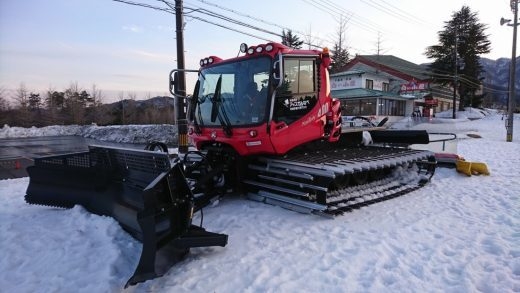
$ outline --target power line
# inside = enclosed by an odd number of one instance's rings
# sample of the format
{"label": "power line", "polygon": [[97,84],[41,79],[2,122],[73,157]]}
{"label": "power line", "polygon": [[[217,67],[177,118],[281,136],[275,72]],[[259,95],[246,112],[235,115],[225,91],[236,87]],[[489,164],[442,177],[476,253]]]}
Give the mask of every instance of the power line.
{"label": "power line", "polygon": [[[384,3],[391,8],[407,16],[412,19],[421,24],[428,25],[428,26],[431,25],[431,24],[420,18],[419,18],[412,14],[390,3],[384,0],[379,0],[379,1]],[[374,0],[370,0],[372,1]]]}
{"label": "power line", "polygon": [[[304,2],[330,15],[334,18],[337,23],[340,20],[337,17],[345,16],[348,17],[349,21],[352,25],[367,31],[371,32],[375,32],[383,30],[370,20],[364,19],[356,15],[352,12],[345,9],[337,5],[329,0],[318,0],[320,1],[312,0],[301,0]],[[356,19],[360,18],[360,20]]]}
{"label": "power line", "polygon": [[[227,8],[221,5],[216,4],[205,0],[194,0],[209,6],[215,7],[222,10],[230,12],[239,16],[247,18],[261,23],[276,27],[283,30],[289,30],[298,34],[322,41],[327,41],[324,39],[320,38],[316,36],[313,36],[308,34],[288,27],[262,19],[257,17],[246,14],[233,9]],[[306,44],[315,47],[319,48],[321,46],[313,45],[315,44],[304,43]],[[204,10],[208,11],[209,10],[204,9]],[[201,8],[200,5],[199,8]]]}
{"label": "power line", "polygon": [[[413,18],[406,15],[405,12],[400,9],[396,8],[391,8],[396,6],[390,6],[390,8],[373,0],[362,0],[360,1],[386,14],[401,20],[403,21],[416,23],[417,24],[423,24],[423,22],[419,20],[415,20],[413,16]],[[387,2],[383,1],[381,2],[385,3]]]}
{"label": "power line", "polygon": [[[237,29],[226,26],[225,25],[210,21],[201,17],[190,15],[190,13],[198,12],[204,14],[206,12],[201,12],[197,9],[186,7],[185,8],[191,11],[187,13],[183,13],[184,16],[188,18],[194,19],[223,28],[229,30],[253,37],[259,39],[270,42],[271,40],[260,36]],[[155,6],[144,3],[137,2],[124,0],[113,0],[113,1],[122,3],[130,5],[138,6],[152,9],[168,13],[176,15],[174,9],[159,7]],[[247,27],[277,36],[282,37],[279,34],[250,26],[244,23],[230,21],[236,24],[243,25]],[[157,0],[166,4],[171,7],[172,3],[165,1]],[[218,15],[209,15],[211,16],[218,17]],[[223,15],[221,19],[226,19]]]}
{"label": "power line", "polygon": [[[212,17],[257,31],[278,37],[282,37],[280,34],[249,24],[243,22],[224,15],[213,12],[203,8],[184,7],[190,12],[184,13],[185,17],[193,19],[216,26],[232,31],[269,42],[272,40],[241,30],[234,28],[197,16],[192,15],[190,14],[197,13]],[[156,0],[165,4],[170,8],[157,7],[149,4],[125,0],[113,0],[113,1],[131,5],[143,7],[169,13],[175,15],[175,11],[172,7],[173,3],[163,0]],[[398,66],[394,66],[395,69],[401,70],[405,70],[409,72],[423,74],[428,73],[429,76],[440,79],[446,78],[446,79],[454,77],[453,75],[447,74],[428,72],[409,67]],[[476,86],[480,86],[480,85],[466,78],[465,79],[461,73],[460,78],[465,84]],[[349,46],[348,47],[357,51],[366,51],[361,49]],[[486,88],[491,91],[498,92],[502,92],[502,91]],[[196,0],[205,3],[209,3],[208,1],[200,0]],[[262,21],[261,19],[257,18],[255,19]],[[332,13],[332,10],[328,11]]]}

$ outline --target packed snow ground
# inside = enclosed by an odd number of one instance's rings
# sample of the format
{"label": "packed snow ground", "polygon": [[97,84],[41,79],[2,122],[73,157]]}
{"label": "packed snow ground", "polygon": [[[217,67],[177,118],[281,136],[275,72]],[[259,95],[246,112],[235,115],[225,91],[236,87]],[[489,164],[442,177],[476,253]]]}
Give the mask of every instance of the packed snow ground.
{"label": "packed snow ground", "polygon": [[[23,201],[29,178],[0,181],[0,251],[1,291],[6,292],[318,292],[520,292],[520,145],[520,117],[516,116],[514,142],[505,142],[504,122],[499,115],[491,115],[475,121],[463,120],[453,123],[434,124],[445,132],[459,132],[458,153],[470,161],[480,161],[488,164],[492,175],[467,177],[451,169],[439,168],[429,185],[406,195],[354,211],[332,220],[310,215],[301,214],[234,196],[222,199],[218,205],[204,209],[204,225],[207,230],[230,235],[227,247],[192,249],[186,260],[171,268],[165,276],[123,290],[123,286],[134,270],[140,255],[141,244],[124,232],[113,219],[90,214],[80,207],[67,210],[28,205]],[[483,138],[469,138],[467,132],[479,134]]]}

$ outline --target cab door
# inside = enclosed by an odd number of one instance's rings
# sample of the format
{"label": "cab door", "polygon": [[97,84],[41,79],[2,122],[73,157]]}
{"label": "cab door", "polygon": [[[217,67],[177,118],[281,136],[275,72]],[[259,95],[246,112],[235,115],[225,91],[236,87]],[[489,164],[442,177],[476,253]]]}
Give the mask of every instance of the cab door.
{"label": "cab door", "polygon": [[319,91],[318,86],[318,82],[317,57],[313,56],[305,57],[292,57],[284,56],[282,63],[283,81],[274,94],[273,116],[269,126],[271,142],[277,153],[282,154],[297,146],[319,138],[323,135],[323,123],[318,114],[320,108],[318,95]]}

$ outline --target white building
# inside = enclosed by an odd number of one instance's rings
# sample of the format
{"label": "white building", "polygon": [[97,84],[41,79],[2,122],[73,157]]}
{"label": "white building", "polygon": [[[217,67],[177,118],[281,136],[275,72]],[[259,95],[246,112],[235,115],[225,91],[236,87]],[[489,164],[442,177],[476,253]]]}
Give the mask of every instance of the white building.
{"label": "white building", "polygon": [[331,88],[331,96],[340,99],[343,107],[343,116],[380,116],[389,117],[389,121],[395,121],[407,116],[417,115],[426,116],[432,116],[437,112],[451,109],[453,102],[450,89],[442,86],[430,83],[430,77],[427,68],[390,55],[358,55],[340,71],[330,76]]}

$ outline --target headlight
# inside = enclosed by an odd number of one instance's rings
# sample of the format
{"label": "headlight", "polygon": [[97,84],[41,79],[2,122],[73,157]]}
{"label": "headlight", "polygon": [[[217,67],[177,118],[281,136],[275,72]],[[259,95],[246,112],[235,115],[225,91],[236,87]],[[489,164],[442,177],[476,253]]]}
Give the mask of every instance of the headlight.
{"label": "headlight", "polygon": [[247,44],[243,43],[240,45],[240,52],[242,53],[246,53],[248,48]]}

